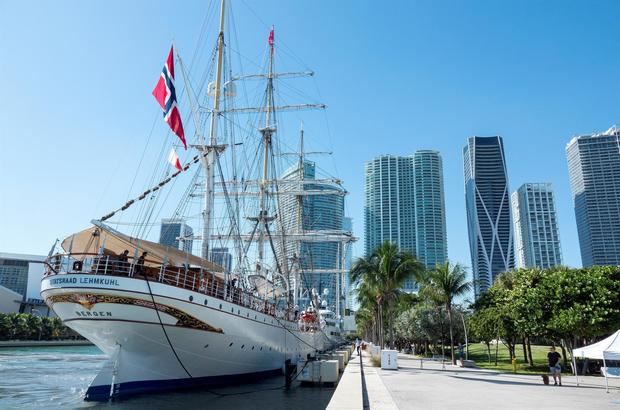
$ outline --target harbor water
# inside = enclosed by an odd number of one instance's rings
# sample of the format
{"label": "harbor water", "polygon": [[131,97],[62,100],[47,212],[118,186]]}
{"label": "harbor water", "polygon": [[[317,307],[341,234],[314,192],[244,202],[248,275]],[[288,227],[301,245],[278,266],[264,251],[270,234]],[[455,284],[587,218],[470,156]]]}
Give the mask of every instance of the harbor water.
{"label": "harbor water", "polygon": [[302,387],[295,381],[290,390],[284,390],[284,376],[265,379],[256,383],[212,389],[196,389],[177,392],[168,392],[135,397],[113,402],[97,403],[83,401],[84,394],[90,382],[108,359],[94,346],[0,348],[0,409],[29,409],[33,408],[58,409],[109,409],[113,410],[130,409],[175,409],[182,406],[188,409],[198,408],[221,409],[325,409],[336,388],[330,387]]}

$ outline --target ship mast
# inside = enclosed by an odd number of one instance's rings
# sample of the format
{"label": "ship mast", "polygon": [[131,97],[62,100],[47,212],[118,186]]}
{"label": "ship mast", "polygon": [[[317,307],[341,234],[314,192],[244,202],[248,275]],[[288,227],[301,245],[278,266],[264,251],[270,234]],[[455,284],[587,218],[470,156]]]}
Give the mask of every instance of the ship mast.
{"label": "ship mast", "polygon": [[269,149],[271,144],[272,136],[276,131],[276,126],[271,124],[274,109],[273,96],[273,81],[274,77],[273,72],[274,46],[273,35],[274,29],[272,28],[269,39],[270,50],[269,67],[267,78],[266,102],[265,127],[260,129],[263,140],[263,172],[259,187],[259,204],[258,227],[259,231],[258,236],[258,249],[257,270],[261,270],[264,262],[265,240],[265,234],[267,230],[267,224],[274,218],[267,215],[267,186],[269,182]]}
{"label": "ship mast", "polygon": [[220,148],[217,144],[218,121],[220,112],[221,84],[223,60],[224,36],[225,8],[225,0],[221,0],[220,24],[217,48],[217,56],[216,77],[214,87],[214,98],[213,107],[210,120],[210,132],[208,145],[202,145],[201,150],[209,152],[203,161],[203,165],[205,169],[205,190],[203,218],[202,255],[203,259],[209,259],[210,242],[212,219],[214,204],[214,190],[215,186],[214,169],[213,170],[216,157]]}

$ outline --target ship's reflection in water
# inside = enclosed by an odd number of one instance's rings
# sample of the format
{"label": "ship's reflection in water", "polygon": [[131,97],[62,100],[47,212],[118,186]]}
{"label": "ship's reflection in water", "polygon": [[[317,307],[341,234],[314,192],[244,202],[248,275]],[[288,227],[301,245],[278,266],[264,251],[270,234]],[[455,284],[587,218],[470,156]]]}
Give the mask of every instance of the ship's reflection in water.
{"label": "ship's reflection in water", "polygon": [[269,378],[256,383],[206,390],[196,389],[179,392],[166,392],[144,396],[138,396],[120,401],[103,403],[83,402],[83,396],[89,384],[103,365],[106,359],[96,347],[78,346],[74,347],[0,348],[0,408],[21,408],[70,409],[80,408],[121,410],[128,409],[175,409],[182,408],[186,410],[198,408],[221,409],[259,409],[263,410],[280,409],[325,409],[336,388],[319,387],[307,388],[294,383],[291,389],[287,391],[283,388],[284,376]]}

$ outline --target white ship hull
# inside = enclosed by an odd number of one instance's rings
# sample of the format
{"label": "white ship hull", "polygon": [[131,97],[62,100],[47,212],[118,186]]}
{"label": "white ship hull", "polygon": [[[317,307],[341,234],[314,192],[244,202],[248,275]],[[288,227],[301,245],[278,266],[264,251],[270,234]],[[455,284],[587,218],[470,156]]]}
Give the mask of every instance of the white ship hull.
{"label": "white ship hull", "polygon": [[45,277],[42,282],[42,296],[66,325],[91,341],[112,358],[93,381],[86,394],[86,400],[101,400],[151,391],[203,385],[216,385],[242,382],[250,379],[281,372],[287,358],[295,363],[298,359],[331,347],[332,342],[324,332],[301,332],[295,322],[277,318],[261,312],[197,292],[160,283],[125,277],[84,274],[59,274]]}

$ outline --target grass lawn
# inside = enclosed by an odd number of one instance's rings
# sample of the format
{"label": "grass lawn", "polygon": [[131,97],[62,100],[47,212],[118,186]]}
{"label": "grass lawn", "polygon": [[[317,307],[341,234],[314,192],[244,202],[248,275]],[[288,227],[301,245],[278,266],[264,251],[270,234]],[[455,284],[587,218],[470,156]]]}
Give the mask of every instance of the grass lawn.
{"label": "grass lawn", "polygon": [[[487,369],[491,369],[506,372],[512,372],[513,369],[509,352],[505,345],[500,342],[498,352],[498,365],[495,367],[495,345],[491,345],[491,363],[489,363],[486,344],[481,343],[472,343],[469,347],[469,359],[475,361],[477,366]],[[547,357],[549,350],[549,346],[532,345],[532,358],[534,362],[534,366],[530,367],[524,359],[522,345],[518,344],[516,348],[517,364],[517,373],[527,373],[540,374],[549,372]],[[562,367],[562,373],[570,373],[571,369]],[[446,356],[450,356],[448,349]],[[561,348],[557,351],[561,354]]]}

